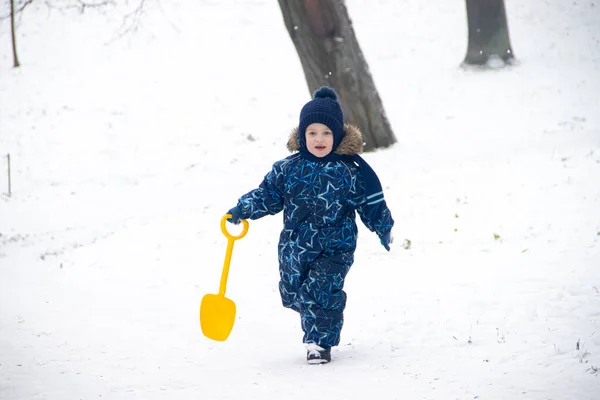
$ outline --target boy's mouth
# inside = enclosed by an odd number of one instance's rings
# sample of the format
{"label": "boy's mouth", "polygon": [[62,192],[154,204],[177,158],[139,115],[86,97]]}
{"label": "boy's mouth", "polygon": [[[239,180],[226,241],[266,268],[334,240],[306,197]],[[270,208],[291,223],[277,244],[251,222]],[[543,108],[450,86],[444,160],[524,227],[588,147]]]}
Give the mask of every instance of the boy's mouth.
{"label": "boy's mouth", "polygon": [[315,149],[322,150],[326,148],[327,147],[320,145],[318,145],[314,147],[317,148]]}

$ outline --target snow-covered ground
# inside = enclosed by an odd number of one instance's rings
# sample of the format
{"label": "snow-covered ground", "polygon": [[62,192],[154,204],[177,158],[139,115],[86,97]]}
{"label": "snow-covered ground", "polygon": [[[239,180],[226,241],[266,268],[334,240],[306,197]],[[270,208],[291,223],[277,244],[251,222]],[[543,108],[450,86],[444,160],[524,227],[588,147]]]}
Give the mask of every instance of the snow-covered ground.
{"label": "snow-covered ground", "polygon": [[[217,292],[226,243],[219,229],[220,218],[242,194],[256,186],[275,160],[286,157],[286,139],[309,95],[297,55],[284,27],[277,1],[201,1],[148,2],[137,32],[129,33],[122,17],[136,5],[69,11],[50,10],[40,3],[27,7],[18,24],[18,45],[21,68],[13,70],[8,22],[0,23],[0,399],[365,399],[600,399],[600,4],[596,1],[506,1],[512,45],[520,64],[510,69],[481,72],[459,68],[467,47],[465,2],[404,0],[346,1],[359,40],[398,139],[396,146],[364,156],[378,172],[396,222],[394,246],[389,254],[361,224],[356,261],[347,281],[348,304],[341,345],[333,350],[331,365],[307,366],[298,315],[280,306],[276,246],[281,223],[280,215],[251,222],[249,234],[235,246],[226,295],[237,303],[237,321],[228,341],[220,343],[203,337],[197,320],[202,295]],[[12,197],[8,197],[6,154],[12,159]]]}

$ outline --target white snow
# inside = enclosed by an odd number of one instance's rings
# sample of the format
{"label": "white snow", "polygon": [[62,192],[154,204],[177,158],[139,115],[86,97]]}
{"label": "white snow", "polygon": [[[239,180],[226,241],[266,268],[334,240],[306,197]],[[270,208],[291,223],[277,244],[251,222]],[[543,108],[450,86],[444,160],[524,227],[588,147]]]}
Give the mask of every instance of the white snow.
{"label": "white snow", "polygon": [[[273,162],[286,156],[285,143],[309,94],[295,49],[284,26],[277,1],[200,1],[146,2],[145,14],[123,26],[123,19],[138,3],[85,10],[49,10],[40,1],[28,6],[17,24],[20,68],[13,70],[8,22],[0,23],[0,399],[302,399],[318,397],[337,399],[600,399],[600,13],[597,1],[506,1],[511,41],[519,65],[484,72],[459,68],[468,47],[465,2],[431,1],[346,1],[357,35],[399,142],[391,148],[364,155],[381,177],[396,222],[394,246],[389,254],[361,224],[356,261],[347,279],[348,302],[341,345],[332,351],[332,364],[307,366],[298,315],[281,307],[278,291],[277,245],[281,216],[251,221],[249,235],[235,244],[226,296],[237,303],[236,324],[227,342],[214,342],[201,335],[198,314],[202,295],[217,292],[227,241],[218,228],[222,216],[242,194],[257,186]],[[12,158],[12,197],[8,196],[6,153]]]}

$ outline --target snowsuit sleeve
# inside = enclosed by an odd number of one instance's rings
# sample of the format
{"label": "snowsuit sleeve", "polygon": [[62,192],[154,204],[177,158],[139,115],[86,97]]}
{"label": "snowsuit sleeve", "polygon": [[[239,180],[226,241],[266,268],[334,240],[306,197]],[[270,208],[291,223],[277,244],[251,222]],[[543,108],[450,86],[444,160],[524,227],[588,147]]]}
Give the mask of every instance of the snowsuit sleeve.
{"label": "snowsuit sleeve", "polygon": [[241,219],[257,219],[268,215],[272,215],[278,213],[283,209],[284,203],[283,192],[284,194],[284,178],[281,162],[277,162],[273,166],[272,170],[265,176],[258,188],[251,191],[242,196],[238,201],[237,205],[241,211]]}
{"label": "snowsuit sleeve", "polygon": [[391,213],[383,197],[379,195],[378,200],[371,201],[366,195],[364,188],[364,181],[362,175],[359,173],[355,181],[353,190],[355,197],[355,203],[356,209],[362,221],[369,230],[374,232],[380,237],[384,234],[391,231],[394,223]]}

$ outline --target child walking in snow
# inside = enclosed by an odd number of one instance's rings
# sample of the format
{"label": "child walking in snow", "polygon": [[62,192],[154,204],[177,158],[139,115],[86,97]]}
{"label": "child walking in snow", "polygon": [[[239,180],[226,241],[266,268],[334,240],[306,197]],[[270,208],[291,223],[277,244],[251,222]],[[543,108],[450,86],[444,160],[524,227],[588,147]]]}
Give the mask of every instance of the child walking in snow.
{"label": "child walking in snow", "polygon": [[345,278],[353,262],[357,241],[356,210],[367,228],[379,236],[381,244],[389,251],[393,219],[385,201],[380,181],[374,171],[358,154],[362,152],[363,144],[362,136],[357,128],[343,123],[343,114],[334,89],[323,87],[315,92],[314,99],[305,104],[300,113],[299,126],[291,134],[286,147],[294,154],[275,163],[258,188],[242,196],[235,207],[227,212],[233,216],[228,221],[238,224],[241,219],[256,219],[283,211],[284,228],[281,232],[278,248],[280,277],[279,288],[283,306],[297,311],[301,317],[301,325],[307,350],[307,361],[311,364],[328,363],[331,359],[331,347],[339,345],[346,299],[343,289]]}

